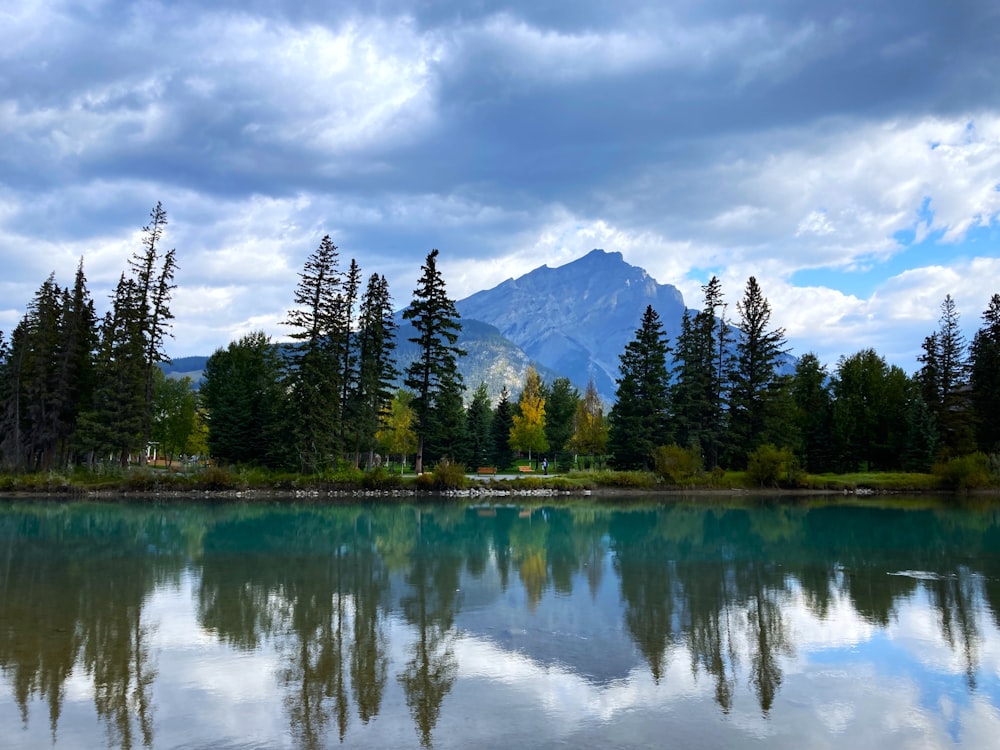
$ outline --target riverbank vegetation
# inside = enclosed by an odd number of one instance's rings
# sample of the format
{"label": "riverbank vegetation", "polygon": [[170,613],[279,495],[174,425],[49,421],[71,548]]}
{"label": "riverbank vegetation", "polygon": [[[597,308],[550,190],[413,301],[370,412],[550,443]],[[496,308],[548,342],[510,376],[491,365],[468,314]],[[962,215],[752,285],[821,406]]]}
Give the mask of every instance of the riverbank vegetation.
{"label": "riverbank vegetation", "polygon": [[200,384],[165,377],[159,364],[168,360],[175,252],[162,250],[167,213],[158,204],[101,317],[89,295],[82,258],[71,288],[60,288],[53,273],[41,286],[9,340],[0,336],[0,491],[301,489],[306,488],[448,490],[484,481],[571,490],[593,488],[840,491],[965,490],[1000,486],[1000,294],[994,294],[971,345],[964,340],[951,296],[941,304],[939,326],[923,340],[919,371],[908,374],[869,348],[841,357],[830,371],[812,353],[791,357],[782,329],[770,325],[771,308],[754,276],[750,278],[730,320],[720,281],[714,277],[703,288],[703,306],[684,314],[680,330],[671,341],[652,306],[641,315],[635,337],[622,352],[614,402],[606,406],[591,381],[582,393],[565,377],[546,382],[530,367],[518,397],[505,389],[494,403],[484,383],[468,388],[459,371],[461,321],[437,265],[438,250],[430,252],[403,318],[411,324],[418,353],[405,363],[395,357],[398,329],[386,278],[374,272],[366,283],[354,258],[342,270],[339,249],[325,236],[303,266],[286,321],[293,344],[276,345],[262,332],[249,333],[210,356]]}

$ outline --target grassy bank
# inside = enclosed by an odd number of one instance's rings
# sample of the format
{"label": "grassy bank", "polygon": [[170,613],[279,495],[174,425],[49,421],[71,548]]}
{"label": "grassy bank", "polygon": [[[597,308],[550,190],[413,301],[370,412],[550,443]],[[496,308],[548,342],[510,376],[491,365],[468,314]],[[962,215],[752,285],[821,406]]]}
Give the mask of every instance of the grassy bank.
{"label": "grassy bank", "polygon": [[[723,471],[702,472],[677,482],[669,482],[652,472],[630,471],[587,471],[545,476],[530,475],[509,479],[479,479],[468,476],[461,465],[446,464],[420,476],[391,473],[383,469],[368,471],[345,467],[320,474],[307,475],[273,471],[252,467],[187,467],[182,470],[156,467],[103,468],[98,471],[80,468],[72,472],[46,472],[26,474],[0,474],[0,493],[86,495],[96,493],[136,493],[273,492],[384,491],[429,492],[476,487],[500,490],[525,490],[544,489],[570,493],[587,491],[677,493],[731,491],[756,492],[792,491],[866,494],[944,492],[971,488],[957,486],[951,478],[940,473],[933,474],[877,472],[811,475],[798,473],[792,481],[776,482],[766,486],[753,482],[745,472]],[[980,483],[970,489],[997,489],[997,482]]]}

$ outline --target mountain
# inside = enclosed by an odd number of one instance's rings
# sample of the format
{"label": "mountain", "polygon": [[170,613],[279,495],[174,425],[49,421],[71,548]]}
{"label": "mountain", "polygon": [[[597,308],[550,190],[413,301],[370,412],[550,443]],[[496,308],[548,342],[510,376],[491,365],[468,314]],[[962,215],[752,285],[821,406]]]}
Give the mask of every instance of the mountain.
{"label": "mountain", "polygon": [[[459,322],[462,327],[456,345],[467,353],[458,360],[458,369],[462,376],[466,387],[466,402],[471,400],[473,391],[484,381],[494,405],[505,385],[509,391],[511,400],[515,400],[523,387],[528,366],[534,365],[544,381],[549,383],[563,374],[532,360],[522,349],[501,334],[495,326],[478,320],[463,317]],[[418,346],[407,339],[416,337],[416,331],[410,322],[402,319],[400,312],[394,318],[399,326],[396,335],[396,366],[402,374],[419,354]]]}
{"label": "mountain", "polygon": [[620,356],[632,338],[647,305],[652,305],[659,315],[669,339],[676,339],[685,307],[681,293],[674,286],[660,284],[643,269],[625,262],[621,253],[595,249],[584,257],[556,268],[543,265],[516,279],[510,279],[489,290],[478,292],[456,303],[464,325],[471,319],[483,321],[496,327],[502,335],[521,348],[530,359],[567,377],[582,390],[591,376],[598,390],[607,401],[613,398]]}
{"label": "mountain", "polygon": [[[657,283],[644,269],[626,263],[621,253],[597,249],[582,258],[556,268],[542,267],[456,302],[462,328],[457,345],[468,353],[458,362],[467,390],[467,399],[480,382],[486,382],[494,403],[505,385],[515,400],[523,385],[528,365],[534,365],[545,382],[551,383],[556,377],[567,376],[582,392],[591,376],[605,401],[613,402],[620,355],[634,335],[647,304],[657,310],[670,341],[676,340],[684,310],[682,295],[674,286]],[[399,312],[395,317],[397,324],[397,368],[402,372],[417,355],[416,346],[408,341],[416,332]],[[198,384],[207,357],[184,357],[163,368],[172,378],[188,375]]]}

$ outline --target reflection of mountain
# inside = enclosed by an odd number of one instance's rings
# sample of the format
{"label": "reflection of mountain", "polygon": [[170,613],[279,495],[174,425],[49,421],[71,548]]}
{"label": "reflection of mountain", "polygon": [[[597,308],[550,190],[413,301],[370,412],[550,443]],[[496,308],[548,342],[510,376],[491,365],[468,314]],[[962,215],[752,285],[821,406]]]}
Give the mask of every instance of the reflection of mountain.
{"label": "reflection of mountain", "polygon": [[[78,728],[65,730],[67,700],[83,691],[110,747],[162,744],[157,718],[177,716],[162,685],[155,637],[160,624],[148,602],[183,579],[193,582],[189,602],[198,626],[191,634],[167,633],[190,660],[204,642],[250,661],[270,658],[263,693],[280,696],[276,715],[298,747],[365,744],[366,733],[403,720],[409,739],[428,746],[449,726],[449,707],[468,706],[465,688],[518,690],[518,680],[554,679],[563,688],[603,697],[627,693],[632,680],[646,683],[645,700],[677,688],[669,682],[686,673],[727,713],[753,704],[761,716],[776,717],[783,693],[802,688],[802,664],[838,652],[863,641],[872,653],[904,617],[919,619],[939,662],[955,662],[958,674],[924,663],[907,666],[907,675],[924,675],[927,705],[940,705],[940,696],[1000,696],[992,655],[1000,648],[998,606],[1000,519],[987,513],[831,506],[724,507],[682,503],[633,509],[592,506],[468,509],[461,506],[152,506],[0,506],[0,665],[4,681],[0,709],[20,712],[24,726],[37,725],[34,704],[44,702],[54,747]],[[834,646],[801,641],[803,625],[836,633]],[[187,681],[209,674],[205,695],[221,676],[211,662],[183,672]],[[893,669],[913,656],[904,639],[893,642]],[[796,670],[787,667],[809,651]]]}

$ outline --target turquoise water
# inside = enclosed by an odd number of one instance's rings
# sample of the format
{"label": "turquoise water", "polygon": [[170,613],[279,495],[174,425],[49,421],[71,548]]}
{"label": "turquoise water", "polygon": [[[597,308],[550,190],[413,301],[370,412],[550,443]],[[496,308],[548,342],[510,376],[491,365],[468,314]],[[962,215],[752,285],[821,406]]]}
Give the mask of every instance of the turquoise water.
{"label": "turquoise water", "polygon": [[990,505],[958,507],[925,499],[882,506],[754,501],[748,504],[702,498],[659,505],[568,503],[552,507],[383,506],[4,503],[0,507],[0,746],[7,748],[326,748],[330,747],[565,748],[717,747],[822,748],[993,747],[1000,730],[1000,513]]}

